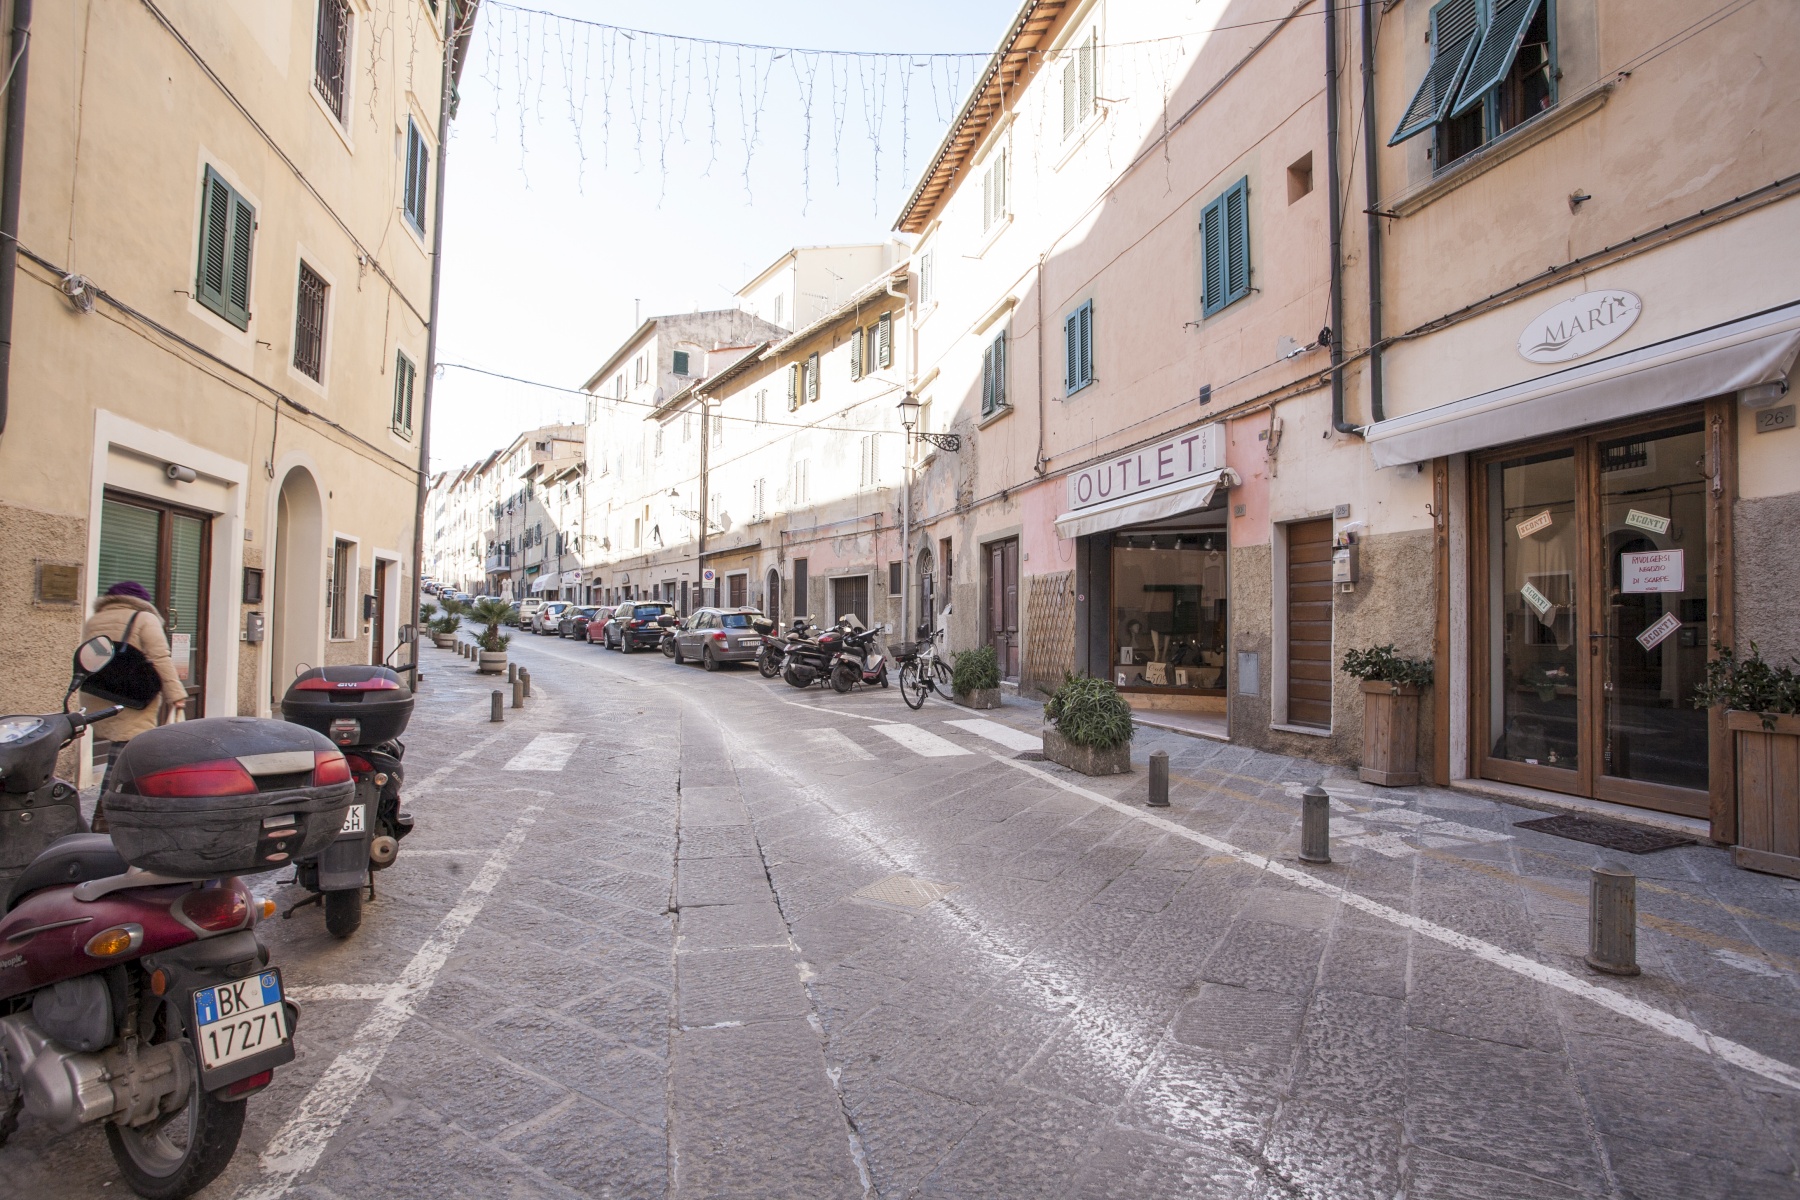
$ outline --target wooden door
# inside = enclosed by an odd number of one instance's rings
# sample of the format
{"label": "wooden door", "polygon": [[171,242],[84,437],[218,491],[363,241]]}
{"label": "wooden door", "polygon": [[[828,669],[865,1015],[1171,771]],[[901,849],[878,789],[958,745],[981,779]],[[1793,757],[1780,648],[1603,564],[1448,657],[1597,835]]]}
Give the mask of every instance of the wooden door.
{"label": "wooden door", "polygon": [[1332,521],[1328,518],[1288,524],[1286,544],[1287,600],[1287,688],[1289,724],[1330,729],[1332,720]]}
{"label": "wooden door", "polygon": [[385,659],[387,593],[389,564],[377,558],[374,564],[373,578],[374,598],[374,607],[371,662],[376,665],[382,664]]}
{"label": "wooden door", "polygon": [[729,606],[739,608],[746,606],[748,602],[747,574],[735,574],[728,577]]}
{"label": "wooden door", "polygon": [[1020,669],[1019,608],[1019,544],[1017,539],[1008,539],[988,545],[987,624],[991,641],[995,647],[1001,674],[1006,679],[1017,679]]}

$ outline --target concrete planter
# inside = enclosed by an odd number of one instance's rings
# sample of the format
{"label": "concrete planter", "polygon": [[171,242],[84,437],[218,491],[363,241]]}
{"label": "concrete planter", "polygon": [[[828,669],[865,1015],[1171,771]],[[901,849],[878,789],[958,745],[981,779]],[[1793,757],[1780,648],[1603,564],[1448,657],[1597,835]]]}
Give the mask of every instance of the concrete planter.
{"label": "concrete planter", "polygon": [[998,687],[989,689],[980,689],[966,693],[954,693],[954,699],[957,704],[977,710],[996,709],[1002,707],[1001,691]]}
{"label": "concrete planter", "polygon": [[1422,782],[1417,767],[1419,689],[1416,685],[1364,680],[1361,684],[1364,701],[1364,743],[1363,760],[1359,775],[1362,780],[1382,786],[1412,786]]}
{"label": "concrete planter", "polygon": [[1062,736],[1053,726],[1046,726],[1042,734],[1044,758],[1050,761],[1087,775],[1097,776],[1131,773],[1130,742],[1106,749],[1075,745]]}
{"label": "concrete planter", "polygon": [[508,661],[506,650],[495,652],[480,650],[478,654],[478,672],[484,674],[501,674],[505,673]]}
{"label": "concrete planter", "polygon": [[457,640],[455,634],[445,634],[433,633],[431,638],[438,649],[453,649]]}
{"label": "concrete planter", "polygon": [[1734,863],[1743,868],[1800,879],[1800,715],[1773,715],[1773,728],[1765,727],[1763,714],[1728,709],[1725,720],[1733,740],[1738,833],[1732,850]]}

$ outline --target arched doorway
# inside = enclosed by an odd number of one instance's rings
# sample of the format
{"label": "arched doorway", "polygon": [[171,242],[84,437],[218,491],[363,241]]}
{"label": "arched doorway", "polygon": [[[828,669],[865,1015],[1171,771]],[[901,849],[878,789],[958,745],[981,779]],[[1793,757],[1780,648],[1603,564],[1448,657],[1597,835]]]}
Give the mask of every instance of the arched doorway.
{"label": "arched doorway", "polygon": [[932,551],[928,546],[919,551],[915,566],[915,575],[918,590],[917,599],[918,624],[927,637],[935,627],[936,617],[936,598],[933,574],[934,565]]}
{"label": "arched doorway", "polygon": [[278,707],[284,691],[300,665],[320,665],[324,659],[321,639],[324,584],[324,508],[316,481],[305,467],[295,467],[286,474],[277,497],[272,581],[267,590],[270,609],[269,626],[270,698],[272,707]]}
{"label": "arched doorway", "polygon": [[778,570],[771,568],[766,573],[766,592],[767,602],[765,615],[779,626],[781,619],[781,580]]}

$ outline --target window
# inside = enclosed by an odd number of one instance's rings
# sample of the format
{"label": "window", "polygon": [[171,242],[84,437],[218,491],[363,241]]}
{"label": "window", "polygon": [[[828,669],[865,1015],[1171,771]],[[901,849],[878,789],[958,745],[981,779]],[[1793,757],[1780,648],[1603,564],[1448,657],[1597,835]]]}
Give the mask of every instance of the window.
{"label": "window", "polygon": [[762,521],[766,516],[766,479],[758,478],[752,485],[751,516],[751,521]]}
{"label": "window", "polygon": [[717,450],[723,447],[724,419],[715,414],[711,420],[712,442],[712,447]]}
{"label": "window", "polygon": [[932,302],[934,295],[934,271],[933,252],[927,251],[920,256],[918,264],[918,272],[920,283],[920,304],[925,305]]}
{"label": "window", "polygon": [[692,440],[692,413],[684,413],[682,417],[682,441],[684,444]]}
{"label": "window", "polygon": [[884,369],[889,368],[893,365],[892,342],[892,313],[883,313],[875,327],[875,344],[873,356],[878,367]]}
{"label": "window", "polygon": [[815,352],[806,359],[805,374],[805,398],[807,402],[816,402],[819,398],[820,381],[819,376],[819,354]]}
{"label": "window", "polygon": [[722,507],[722,494],[715,492],[710,495],[708,507],[708,521],[710,525],[722,528],[724,511]]}
{"label": "window", "polygon": [[862,437],[859,478],[859,487],[874,487],[879,481],[879,434],[870,434]]}
{"label": "window", "polygon": [[767,389],[759,389],[755,394],[755,424],[760,425],[765,424],[767,417],[767,401],[768,393]]}
{"label": "window", "polygon": [[626,378],[624,373],[620,372],[615,378],[614,396],[621,399],[626,398],[627,392]]}
{"label": "window", "polygon": [[318,0],[315,52],[315,87],[328,108],[341,124],[345,119],[345,106],[351,12],[348,0]]}
{"label": "window", "polygon": [[853,381],[861,379],[865,373],[864,366],[864,339],[862,330],[859,328],[853,329],[849,340],[850,356],[850,374]]}
{"label": "window", "polygon": [[1248,219],[1248,177],[1238,181],[1202,209],[1201,226],[1204,283],[1203,314],[1209,316],[1249,294],[1251,276]]}
{"label": "window", "polygon": [[240,329],[247,329],[251,314],[248,308],[253,241],[256,224],[254,208],[210,167],[205,170],[199,257],[195,299]]}
{"label": "window", "polygon": [[902,563],[898,561],[891,561],[888,565],[888,591],[891,596],[897,596],[901,594],[903,589],[902,574]]}
{"label": "window", "polygon": [[316,381],[322,380],[323,350],[328,284],[303,261],[300,265],[296,303],[294,367]]}
{"label": "window", "polygon": [[1063,139],[1068,139],[1081,127],[1095,110],[1096,80],[1097,30],[1073,51],[1064,67],[1062,77],[1063,125]]}
{"label": "window", "polygon": [[426,198],[428,190],[430,151],[423,135],[409,115],[407,127],[406,167],[404,201],[405,216],[414,230],[423,235],[426,228]]}
{"label": "window", "polygon": [[994,227],[1007,214],[1007,150],[1001,146],[993,154],[982,178],[983,206],[983,227],[984,232]]}
{"label": "window", "polygon": [[1388,144],[1394,145],[1429,129],[1436,131],[1431,155],[1440,169],[1554,105],[1555,101],[1555,69],[1551,36],[1552,0],[1440,0],[1430,11],[1431,63]]}
{"label": "window", "polygon": [[404,353],[397,351],[395,365],[395,383],[393,417],[393,429],[405,436],[410,437],[413,425],[413,409],[416,375],[415,365]]}
{"label": "window", "polygon": [[328,593],[330,636],[335,639],[343,639],[351,636],[350,592],[353,581],[351,577],[353,544],[343,540],[335,540],[331,573],[328,583]]}
{"label": "window", "polygon": [[792,364],[788,367],[787,390],[788,411],[796,411],[799,405],[801,368],[799,364]]}
{"label": "window", "polygon": [[674,351],[673,356],[673,374],[680,376],[686,376],[689,372],[689,351]]}
{"label": "window", "polygon": [[654,432],[654,436],[653,456],[660,457],[663,452],[663,429],[659,426]]}
{"label": "window", "polygon": [[1092,301],[1087,301],[1065,318],[1065,388],[1067,394],[1072,394],[1094,383],[1092,352]]}
{"label": "window", "polygon": [[1003,331],[984,348],[982,362],[982,412],[985,417],[1006,406],[1006,354],[1007,332]]}
{"label": "window", "polygon": [[784,320],[784,296],[778,293],[773,299],[772,306],[772,323],[778,326],[782,325]]}
{"label": "window", "polygon": [[645,356],[639,355],[635,361],[635,382],[642,383],[646,381],[648,377],[646,360]]}
{"label": "window", "polygon": [[808,476],[808,460],[802,459],[794,464],[792,470],[791,502],[798,506],[809,502]]}

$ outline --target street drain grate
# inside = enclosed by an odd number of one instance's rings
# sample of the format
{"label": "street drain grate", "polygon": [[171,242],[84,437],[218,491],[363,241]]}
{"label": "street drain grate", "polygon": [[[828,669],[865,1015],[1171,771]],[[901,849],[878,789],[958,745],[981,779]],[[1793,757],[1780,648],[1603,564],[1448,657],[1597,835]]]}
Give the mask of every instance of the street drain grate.
{"label": "street drain grate", "polygon": [[1569,814],[1553,816],[1515,823],[1516,827],[1530,829],[1623,852],[1640,855],[1694,843],[1692,839],[1634,826]]}
{"label": "street drain grate", "polygon": [[900,874],[896,874],[853,892],[854,897],[879,903],[914,909],[922,909],[956,890],[959,885],[940,883]]}

